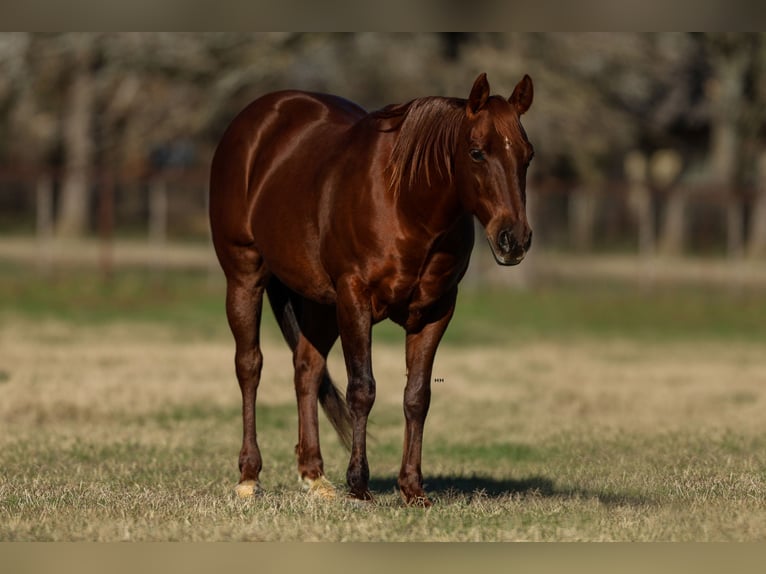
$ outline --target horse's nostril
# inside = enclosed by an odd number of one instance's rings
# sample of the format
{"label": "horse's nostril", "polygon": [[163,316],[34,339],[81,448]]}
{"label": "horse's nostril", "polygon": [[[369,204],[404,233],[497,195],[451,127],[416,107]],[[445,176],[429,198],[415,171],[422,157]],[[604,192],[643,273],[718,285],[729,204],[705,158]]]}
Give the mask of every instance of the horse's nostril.
{"label": "horse's nostril", "polygon": [[511,233],[507,230],[502,230],[498,235],[498,245],[503,253],[507,253],[511,250],[512,238]]}
{"label": "horse's nostril", "polygon": [[496,244],[498,252],[507,255],[513,254],[522,256],[530,248],[532,233],[529,228],[523,229],[506,228],[499,231],[496,238]]}

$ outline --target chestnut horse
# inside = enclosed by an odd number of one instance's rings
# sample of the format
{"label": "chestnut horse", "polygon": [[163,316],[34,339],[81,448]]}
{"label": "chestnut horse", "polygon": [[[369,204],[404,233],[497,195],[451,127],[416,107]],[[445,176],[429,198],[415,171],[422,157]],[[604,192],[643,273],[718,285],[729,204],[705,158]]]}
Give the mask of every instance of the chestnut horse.
{"label": "chestnut horse", "polygon": [[[466,99],[425,97],[370,113],[338,96],[292,91],[273,92],[254,101],[233,120],[222,138],[211,165],[210,220],[215,249],[227,280],[226,312],[236,345],[235,368],[242,396],[243,440],[239,457],[240,479],[236,492],[244,498],[258,493],[262,460],[256,438],[255,404],[262,364],[259,332],[264,291],[293,354],[298,412],[297,465],[303,485],[316,494],[333,497],[335,490],[324,476],[318,429],[318,401],[350,451],[346,479],[352,499],[371,500],[365,430],[376,392],[371,360],[371,327],[387,317],[405,328],[407,381],[404,391],[405,434],[398,486],[406,504],[430,506],[422,485],[421,456],[423,428],[430,402],[432,366],[437,347],[453,314],[459,283],[467,269],[474,240],[473,216],[482,224],[495,259],[501,265],[518,265],[530,247],[532,233],[525,212],[525,179],[534,151],[519,120],[533,100],[533,83],[526,74],[509,97],[491,96],[486,74],[480,74]],[[345,401],[327,373],[326,356],[340,335],[348,380]]]}

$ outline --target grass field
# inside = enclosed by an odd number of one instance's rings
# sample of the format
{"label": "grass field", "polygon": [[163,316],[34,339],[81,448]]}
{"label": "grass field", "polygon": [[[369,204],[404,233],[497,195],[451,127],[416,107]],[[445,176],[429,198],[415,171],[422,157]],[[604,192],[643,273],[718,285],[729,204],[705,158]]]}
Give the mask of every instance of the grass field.
{"label": "grass field", "polygon": [[[310,499],[298,487],[293,450],[297,434],[290,356],[269,316],[265,323],[265,364],[258,405],[259,437],[264,456],[265,496],[247,503],[233,498],[240,435],[239,394],[233,372],[233,345],[223,316],[222,283],[199,271],[121,271],[107,284],[89,271],[61,271],[43,278],[21,264],[0,265],[0,540],[184,540],[383,540],[426,541],[563,540],[764,541],[766,532],[766,299],[758,291],[736,292],[688,287],[643,290],[620,284],[563,284],[520,290],[463,291],[453,324],[437,357],[432,402],[424,443],[424,482],[436,505],[428,511],[403,507],[395,488],[402,443],[403,338],[395,326],[376,326],[373,356],[379,396],[371,416],[369,454],[375,503],[363,506]],[[322,421],[323,451],[328,478],[342,486],[348,456]],[[337,348],[331,357],[331,372],[343,383],[342,360]]]}

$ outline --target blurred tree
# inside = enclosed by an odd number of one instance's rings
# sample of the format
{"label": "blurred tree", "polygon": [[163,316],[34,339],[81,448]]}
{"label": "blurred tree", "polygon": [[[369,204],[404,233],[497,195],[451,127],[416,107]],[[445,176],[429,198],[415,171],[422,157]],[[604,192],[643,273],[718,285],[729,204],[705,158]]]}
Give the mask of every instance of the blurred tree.
{"label": "blurred tree", "polygon": [[14,109],[18,103],[18,95],[25,81],[25,73],[24,60],[25,54],[28,49],[28,35],[21,33],[7,33],[0,35],[0,157],[8,154],[12,140],[9,136],[11,129],[11,117]]}
{"label": "blurred tree", "polygon": [[[587,247],[593,235],[600,195],[617,192],[606,183],[623,176],[625,154],[634,149],[650,158],[658,149],[676,149],[683,158],[682,181],[724,179],[756,186],[756,160],[762,154],[766,111],[766,49],[763,34],[605,33],[530,34],[526,33],[419,34],[403,33],[114,33],[106,34],[0,34],[0,156],[7,163],[56,166],[62,169],[56,225],[61,235],[86,232],[94,182],[87,178],[99,169],[140,174],[171,164],[205,166],[228,121],[255,97],[272,90],[291,88],[338,93],[371,109],[425,95],[466,96],[477,73],[487,71],[493,91],[507,96],[525,72],[535,81],[535,104],[524,123],[538,150],[532,172],[543,184],[547,175],[566,180],[572,200],[569,211],[583,224],[572,236]],[[680,186],[669,186],[662,193],[665,216],[660,232],[670,250],[682,250],[686,209]],[[752,229],[766,228],[760,221],[762,210],[753,210]]]}
{"label": "blurred tree", "polygon": [[711,74],[706,87],[707,97],[710,107],[710,148],[709,161],[711,182],[721,187],[722,193],[728,196],[726,213],[728,254],[737,257],[744,253],[744,215],[741,192],[737,183],[741,183],[739,159],[742,152],[742,121],[745,115],[746,103],[745,93],[747,76],[751,69],[753,58],[754,34],[713,33],[705,35],[704,40],[711,68]]}
{"label": "blurred tree", "polygon": [[766,33],[760,33],[757,37],[754,49],[754,62],[751,87],[753,93],[752,104],[747,108],[743,124],[744,128],[745,156],[750,159],[753,167],[749,174],[753,182],[754,195],[750,221],[750,235],[747,247],[747,254],[752,257],[761,257],[766,256]]}
{"label": "blurred tree", "polygon": [[93,68],[95,53],[95,38],[89,34],[68,34],[60,37],[61,44],[66,53],[67,64],[65,93],[62,112],[62,138],[61,142],[64,152],[64,161],[60,197],[60,207],[56,223],[56,234],[60,237],[74,237],[84,235],[88,228],[89,197],[92,184],[94,149],[93,140],[94,118],[94,89]]}

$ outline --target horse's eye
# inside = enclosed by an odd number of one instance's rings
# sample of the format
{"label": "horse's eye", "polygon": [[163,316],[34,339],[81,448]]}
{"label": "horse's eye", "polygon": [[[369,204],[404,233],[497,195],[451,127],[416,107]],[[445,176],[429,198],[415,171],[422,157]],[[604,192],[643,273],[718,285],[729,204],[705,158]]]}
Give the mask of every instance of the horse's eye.
{"label": "horse's eye", "polygon": [[480,149],[476,148],[472,148],[469,152],[471,159],[477,162],[483,161],[485,158],[484,152]]}

